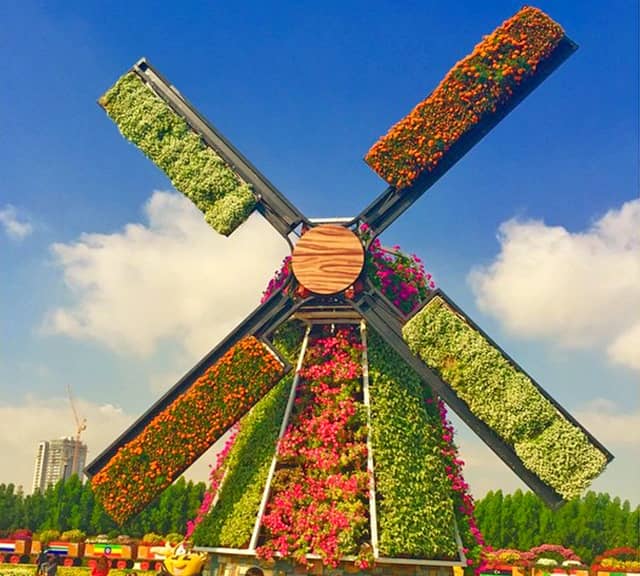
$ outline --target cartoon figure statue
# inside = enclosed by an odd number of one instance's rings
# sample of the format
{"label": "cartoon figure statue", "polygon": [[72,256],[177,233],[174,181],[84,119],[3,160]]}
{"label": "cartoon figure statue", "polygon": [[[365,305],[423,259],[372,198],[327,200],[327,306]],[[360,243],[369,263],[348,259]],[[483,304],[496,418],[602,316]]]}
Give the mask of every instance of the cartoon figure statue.
{"label": "cartoon figure statue", "polygon": [[168,541],[164,547],[155,547],[151,548],[151,552],[164,557],[163,566],[159,573],[159,576],[197,576],[202,573],[203,568],[207,558],[206,554],[192,552],[185,547],[184,542],[180,542],[177,546],[172,547]]}

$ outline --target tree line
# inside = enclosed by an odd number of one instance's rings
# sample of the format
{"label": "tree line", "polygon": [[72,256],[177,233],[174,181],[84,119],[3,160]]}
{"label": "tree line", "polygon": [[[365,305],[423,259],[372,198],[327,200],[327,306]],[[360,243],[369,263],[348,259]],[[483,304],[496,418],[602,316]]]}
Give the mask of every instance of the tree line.
{"label": "tree line", "polygon": [[[581,499],[572,500],[557,510],[551,510],[534,493],[518,490],[512,494],[504,494],[499,490],[490,492],[476,503],[476,519],[487,544],[495,548],[514,548],[524,551],[544,543],[559,544],[572,549],[587,563],[605,550],[625,546],[640,548],[640,505],[633,510],[630,503],[604,493],[589,492]],[[27,529],[36,532],[51,529],[62,531],[77,529],[89,535],[106,534],[113,536],[124,534],[138,538],[149,532],[164,534],[185,532],[186,522],[195,517],[206,487],[204,483],[194,483],[181,478],[168,488],[143,511],[120,527],[109,517],[95,498],[89,483],[82,484],[76,475],[67,480],[59,482],[42,493],[38,492],[25,496],[17,492],[13,484],[0,484],[0,536],[6,536],[19,529]]]}
{"label": "tree line", "polygon": [[119,526],[107,515],[102,506],[95,498],[90,483],[82,483],[76,474],[66,481],[61,480],[44,491],[25,496],[18,492],[13,484],[0,484],[0,536],[7,536],[19,529],[27,529],[35,533],[52,529],[63,531],[77,529],[89,535],[107,534],[113,536],[125,534],[137,538],[151,532],[163,534],[174,533],[184,533],[187,521],[194,517],[199,507],[206,487],[203,482],[198,483],[188,482],[182,477],[173,484],[140,513],[126,522],[123,526]]}
{"label": "tree line", "polygon": [[495,549],[512,548],[524,551],[544,543],[559,544],[572,549],[585,563],[590,564],[596,556],[606,550],[625,546],[640,548],[640,505],[633,509],[628,501],[602,493],[588,492],[584,497],[570,501],[556,510],[551,510],[534,493],[518,490],[512,494],[504,494],[499,490],[488,492],[484,498],[476,502],[476,519],[487,543]]}

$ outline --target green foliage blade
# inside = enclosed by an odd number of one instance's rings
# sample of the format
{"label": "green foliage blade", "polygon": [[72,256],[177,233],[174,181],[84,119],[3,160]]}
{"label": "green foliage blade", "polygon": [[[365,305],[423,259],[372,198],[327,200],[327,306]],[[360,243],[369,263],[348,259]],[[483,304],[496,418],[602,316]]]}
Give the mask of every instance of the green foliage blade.
{"label": "green foliage blade", "polygon": [[219,233],[228,236],[249,217],[256,204],[256,199],[249,186],[190,128],[184,119],[179,116],[144,83],[134,72],[129,72],[120,78],[112,88],[100,99],[100,103],[118,127],[123,136],[132,142],[168,176],[175,188],[189,198],[203,213],[207,222]]}

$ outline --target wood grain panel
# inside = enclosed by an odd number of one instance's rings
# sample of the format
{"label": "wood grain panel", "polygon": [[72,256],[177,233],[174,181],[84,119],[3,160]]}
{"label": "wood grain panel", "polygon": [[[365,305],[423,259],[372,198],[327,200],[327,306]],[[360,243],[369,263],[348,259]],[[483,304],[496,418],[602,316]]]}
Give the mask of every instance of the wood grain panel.
{"label": "wood grain panel", "polygon": [[315,294],[335,294],[349,287],[359,276],[364,264],[364,248],[359,238],[350,230],[341,226],[327,224],[312,228],[303,235],[295,246],[292,257],[292,269],[298,281],[306,288]]}

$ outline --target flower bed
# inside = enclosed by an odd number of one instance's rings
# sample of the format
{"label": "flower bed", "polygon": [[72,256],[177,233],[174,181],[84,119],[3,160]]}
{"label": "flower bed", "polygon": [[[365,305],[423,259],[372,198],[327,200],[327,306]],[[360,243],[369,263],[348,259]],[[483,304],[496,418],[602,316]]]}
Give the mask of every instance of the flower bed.
{"label": "flower bed", "polygon": [[566,561],[575,562],[582,566],[582,562],[580,558],[572,549],[556,544],[543,544],[531,548],[528,552],[528,556],[533,564],[545,565],[546,561],[552,561],[559,565]]}
{"label": "flower bed", "polygon": [[[455,513],[459,532],[463,547],[463,551],[467,558],[467,565],[476,574],[484,568],[484,564],[481,560],[483,549],[485,545],[484,539],[476,522],[474,514],[475,508],[473,498],[470,493],[468,484],[464,480],[462,473],[464,463],[459,457],[458,450],[454,442],[454,429],[448,418],[446,407],[442,400],[438,399],[437,406],[443,429],[441,448],[442,453],[445,459],[447,476],[450,481],[453,495]],[[434,402],[430,390],[423,384],[425,392],[425,401],[428,405]]]}
{"label": "flower bed", "polygon": [[456,313],[439,297],[434,297],[422,310],[406,323],[403,329],[403,336],[411,350],[422,358],[425,363],[437,371],[478,418],[482,420],[508,444],[512,445],[525,466],[566,499],[577,497],[606,466],[606,457],[587,437],[582,431],[558,413],[552,403],[543,396],[527,375],[518,370],[498,350]]}
{"label": "flower bed", "polygon": [[517,442],[514,447],[517,454],[529,469],[533,471],[542,481],[551,486],[566,499],[577,498],[602,471],[606,465],[606,458],[588,439],[578,427],[558,414],[552,424],[540,435]]}
{"label": "flower bed", "polygon": [[208,515],[201,522],[194,532],[193,538],[195,545],[238,548],[245,548],[249,544],[272,459],[275,452],[277,440],[293,377],[289,376],[280,381],[243,419],[240,424],[240,430],[225,462],[226,475],[219,492],[219,500]]}
{"label": "flower bed", "polygon": [[554,52],[564,35],[562,28],[537,8],[525,7],[480,42],[471,54],[456,64],[433,92],[373,146],[364,159],[383,179],[398,189],[410,186],[425,172],[433,171],[451,147],[479,123],[497,112],[513,95],[515,89],[534,75],[539,64]]}
{"label": "flower bed", "polygon": [[[17,564],[5,563],[0,562],[0,576],[32,576],[36,573],[37,567],[34,565],[21,565]],[[78,576],[82,575],[83,576],[89,576],[90,572],[87,570],[81,573],[74,573]]]}
{"label": "flower bed", "polygon": [[640,560],[621,560],[614,558],[606,558],[595,568],[598,570],[614,572],[621,573],[619,572],[630,573],[640,573]]}
{"label": "flower bed", "polygon": [[453,560],[459,555],[455,538],[455,519],[451,483],[447,477],[444,458],[440,448],[443,430],[439,416],[432,404],[425,404],[421,380],[375,332],[370,332],[368,338],[368,352],[372,419],[371,436],[374,458],[380,555],[390,557],[403,556],[417,558]]}
{"label": "flower bed", "polygon": [[261,298],[261,304],[267,301],[269,297],[281,288],[285,283],[291,274],[291,256],[289,255],[283,259],[281,266],[270,280]]}
{"label": "flower bed", "polygon": [[489,548],[484,551],[484,556],[487,568],[491,570],[503,566],[508,565],[522,567],[529,567],[533,560],[533,555],[528,552],[525,552],[515,549],[506,548],[494,550]]}
{"label": "flower bed", "polygon": [[101,97],[100,103],[118,127],[122,134],[142,150],[146,156],[165,172],[177,190],[186,195],[205,214],[205,219],[216,231],[227,236],[248,218],[255,206],[256,199],[250,188],[189,126],[134,73],[130,72],[121,77],[112,88]]}
{"label": "flower bed", "polygon": [[[0,576],[34,576],[37,568],[35,565],[24,565],[4,564],[0,563]],[[88,567],[75,567],[57,566],[56,576],[91,576],[91,569]],[[143,570],[121,569],[113,568],[109,570],[109,576],[156,576],[156,572],[149,570]]]}
{"label": "flower bed", "polygon": [[95,495],[102,503],[107,513],[120,523],[139,511],[174,480],[244,414],[283,376],[283,366],[255,337],[247,337],[239,342],[206,371],[191,387],[151,420],[142,433],[119,449],[110,461],[91,480]]}
{"label": "flower bed", "polygon": [[[409,314],[421,304],[435,287],[431,274],[427,273],[421,260],[415,255],[409,255],[401,252],[399,246],[395,246],[391,249],[383,247],[378,237],[370,245],[366,255],[366,272],[371,284],[375,287],[404,314]],[[368,226],[363,225],[360,231],[366,240],[368,233]]]}
{"label": "flower bed", "polygon": [[309,344],[297,394],[294,415],[278,447],[278,467],[273,479],[271,495],[263,521],[264,533],[262,545],[257,551],[261,558],[271,558],[276,552],[306,565],[306,553],[320,554],[325,565],[337,566],[340,556],[358,554],[368,535],[368,477],[366,469],[366,418],[363,407],[357,399],[361,393],[360,347],[352,333],[344,330],[333,336],[317,339]]}
{"label": "flower bed", "polygon": [[209,485],[203,496],[203,499],[194,519],[187,521],[185,537],[187,539],[191,538],[195,530],[202,522],[206,518],[215,502],[227,469],[226,465],[229,454],[234,445],[238,434],[239,425],[238,423],[232,427],[229,436],[222,450],[217,454],[215,463],[211,468],[209,475]]}
{"label": "flower bed", "polygon": [[612,549],[608,549],[594,559],[592,567],[592,572],[600,571],[623,572],[631,572],[636,573],[640,572],[640,548],[624,547],[620,547]]}

